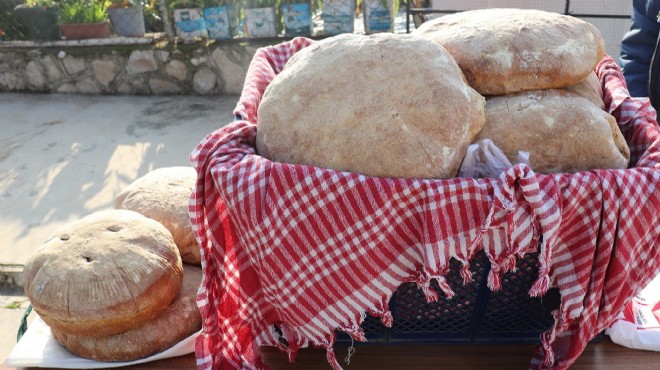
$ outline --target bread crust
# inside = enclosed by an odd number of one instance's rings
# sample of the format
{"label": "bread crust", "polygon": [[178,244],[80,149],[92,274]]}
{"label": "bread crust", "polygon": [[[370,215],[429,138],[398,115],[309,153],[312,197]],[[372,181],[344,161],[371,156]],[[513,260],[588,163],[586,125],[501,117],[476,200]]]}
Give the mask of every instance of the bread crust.
{"label": "bread crust", "polygon": [[444,46],[459,64],[471,86],[484,95],[504,95],[530,90],[561,88],[577,83],[587,77],[605,54],[604,40],[598,29],[589,23],[574,17],[539,10],[503,9],[481,9],[462,12],[440,17],[423,24],[412,33],[430,39]]}
{"label": "bread crust", "polygon": [[201,266],[201,256],[199,247],[193,232],[188,211],[189,200],[196,182],[197,175],[193,167],[176,166],[156,169],[137,179],[118,194],[115,200],[115,208],[132,210],[157,221],[164,225],[171,233],[184,263]]}
{"label": "bread crust", "polygon": [[130,330],[159,315],[178,293],[182,279],[182,263],[176,246],[169,231],[159,223],[135,212],[126,210],[110,210],[97,212],[76,221],[71,222],[56,230],[48,239],[27,261],[24,268],[25,292],[35,310],[48,326],[67,333],[94,336],[106,336]]}
{"label": "bread crust", "polygon": [[[441,46],[427,40],[408,35],[378,34],[369,36],[346,34],[322,40],[296,53],[266,89],[258,110],[256,145],[258,154],[274,161],[293,164],[303,164],[377,177],[430,178],[449,178],[455,176],[469,144],[485,122],[484,98],[467,85],[458,65]],[[412,56],[420,62],[415,64],[414,73],[409,73]]]}
{"label": "bread crust", "polygon": [[626,169],[629,163],[630,151],[613,117],[588,100],[572,93],[556,89],[548,89],[488,98],[486,108],[487,123],[475,140],[490,139],[498,146],[512,162],[517,158],[519,150],[529,152],[532,168],[535,172],[544,173],[566,172],[570,173],[595,169]]}
{"label": "bread crust", "polygon": [[84,336],[69,334],[51,328],[52,335],[56,340],[71,352],[79,356],[99,361],[131,361],[147,357],[163,351],[200,330],[202,325],[202,319],[196,304],[196,295],[202,279],[202,268],[184,264],[184,273],[183,282],[179,293],[172,303],[157,317],[136,328],[124,333],[103,337]]}

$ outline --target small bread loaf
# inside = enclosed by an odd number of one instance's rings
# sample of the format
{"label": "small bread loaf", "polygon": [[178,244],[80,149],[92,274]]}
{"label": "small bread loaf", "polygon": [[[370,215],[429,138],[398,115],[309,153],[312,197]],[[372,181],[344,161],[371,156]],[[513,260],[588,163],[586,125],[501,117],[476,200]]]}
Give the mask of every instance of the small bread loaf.
{"label": "small bread loaf", "polygon": [[461,67],[470,85],[483,95],[500,95],[538,89],[561,88],[574,84],[586,78],[605,54],[604,40],[598,29],[589,23],[570,16],[537,10],[509,9],[481,9],[457,13],[440,17],[422,24],[413,34],[428,38],[444,46],[451,54]]}
{"label": "small bread loaf", "polygon": [[598,106],[602,109],[606,109],[605,108],[603,97],[603,92],[600,81],[595,72],[591,72],[586,79],[574,85],[568,86],[564,90],[578,95],[582,97],[587,99]]}
{"label": "small bread loaf", "polygon": [[24,268],[24,290],[33,307],[46,324],[58,331],[85,336],[106,336],[128,331],[159,315],[171,302],[178,293],[182,280],[183,271],[180,256],[169,231],[159,223],[135,212],[126,210],[110,210],[95,213],[67,224],[56,230],[48,239],[27,261]]}
{"label": "small bread loaf", "polygon": [[544,173],[559,172],[575,172],[594,169],[624,169],[628,166],[630,155],[629,149],[613,117],[586,99],[563,90],[551,89],[488,98],[486,109],[487,123],[475,140],[491,139],[513,163],[519,151],[529,152],[532,169],[536,172]]}
{"label": "small bread loaf", "polygon": [[122,191],[115,199],[115,209],[126,209],[138,212],[163,224],[171,233],[180,253],[182,261],[189,264],[197,265],[201,264],[200,250],[193,233],[188,211],[189,199],[196,182],[196,173],[193,167],[169,167],[156,169],[137,179]]}
{"label": "small bread loaf", "polygon": [[51,328],[52,335],[57,341],[70,351],[79,356],[100,361],[131,361],[147,357],[162,351],[172,346],[201,329],[202,323],[201,316],[196,305],[196,295],[202,279],[202,268],[184,264],[184,271],[183,282],[179,293],[175,299],[159,316],[139,327],[124,333],[103,337],[80,336],[64,333]]}
{"label": "small bread loaf", "polygon": [[[274,161],[293,164],[304,164],[379,177],[430,178],[447,178],[455,176],[470,143],[484,123],[484,98],[466,84],[459,67],[442,46],[428,40],[408,35],[380,34],[367,36],[352,34],[343,34],[320,41],[296,53],[266,89],[258,110],[256,146],[259,155]],[[411,58],[415,59],[414,73],[410,73]]]}

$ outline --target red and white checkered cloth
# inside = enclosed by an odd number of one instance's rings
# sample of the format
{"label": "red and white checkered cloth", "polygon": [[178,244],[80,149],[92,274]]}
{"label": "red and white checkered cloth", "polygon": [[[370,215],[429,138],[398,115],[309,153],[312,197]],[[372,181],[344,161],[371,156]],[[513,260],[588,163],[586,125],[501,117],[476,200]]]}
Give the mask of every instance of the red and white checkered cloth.
{"label": "red and white checkered cloth", "polygon": [[[367,313],[379,316],[386,326],[393,322],[387,303],[402,282],[418,282],[428,300],[438,299],[438,293],[429,284],[436,278],[444,295],[454,294],[445,278],[451,257],[463,263],[461,273],[465,281],[472,279],[468,264],[477,251],[484,250],[493,266],[487,281],[490,289],[500,289],[500,275],[514,267],[517,258],[539,249],[539,276],[529,295],[542,296],[549,287],[559,287],[562,305],[554,313],[555,325],[542,336],[542,343],[531,363],[531,368],[564,369],[574,362],[589,341],[611,323],[625,303],[660,271],[660,250],[656,246],[660,231],[660,135],[654,112],[647,100],[631,99],[617,65],[607,56],[596,69],[605,89],[605,104],[617,120],[632,149],[632,168],[625,170],[601,170],[567,174],[537,175],[526,165],[516,165],[496,179],[459,178],[443,180],[392,179],[370,177],[308,166],[275,163],[255,154],[257,108],[265,88],[293,54],[314,42],[300,37],[289,42],[259,49],[250,65],[242,96],[235,112],[241,119],[208,135],[190,155],[198,174],[197,186],[191,198],[190,213],[196,236],[202,249],[204,277],[197,301],[205,324],[195,346],[199,369],[265,368],[259,356],[259,345],[277,345],[294,359],[297,349],[311,345],[324,347],[333,369],[340,369],[333,352],[335,329],[345,331],[358,341],[365,338],[359,326]],[[283,346],[273,324],[279,325],[289,346]]]}

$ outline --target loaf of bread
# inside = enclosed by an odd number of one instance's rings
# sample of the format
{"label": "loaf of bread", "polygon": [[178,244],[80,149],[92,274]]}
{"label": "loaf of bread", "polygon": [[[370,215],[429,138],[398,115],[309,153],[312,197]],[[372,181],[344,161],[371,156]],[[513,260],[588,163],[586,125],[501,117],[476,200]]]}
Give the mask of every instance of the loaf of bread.
{"label": "loaf of bread", "polygon": [[408,35],[381,34],[369,35],[344,34],[322,40],[296,53],[266,89],[258,110],[256,145],[258,154],[273,161],[294,164],[303,164],[379,177],[430,178],[447,178],[455,176],[469,144],[485,123],[484,98],[467,85],[458,65],[442,46],[428,40]]}
{"label": "loaf of bread", "polygon": [[189,199],[196,182],[196,172],[192,167],[177,166],[156,169],[137,179],[122,191],[115,199],[115,209],[126,209],[138,212],[163,224],[171,233],[180,253],[182,261],[189,264],[200,265],[201,259],[199,246],[194,236],[188,212]]}
{"label": "loaf of bread", "polygon": [[501,95],[530,90],[561,88],[574,84],[586,78],[605,54],[604,40],[598,29],[589,23],[571,16],[537,10],[503,9],[472,10],[443,16],[424,23],[412,33],[427,38],[444,46],[451,54],[461,67],[470,85],[483,95]]}
{"label": "loaf of bread", "polygon": [[575,94],[587,99],[602,109],[606,109],[605,108],[603,97],[603,92],[600,81],[595,72],[592,72],[587,78],[581,81],[576,84],[564,88],[564,90]]}
{"label": "loaf of bread", "polygon": [[564,172],[575,172],[596,169],[627,169],[630,157],[629,149],[613,116],[583,97],[561,90],[549,89],[488,98],[486,108],[487,123],[474,141],[490,138],[513,163],[519,151],[529,152],[532,169],[541,173]]}
{"label": "loaf of bread", "polygon": [[180,256],[169,231],[159,223],[136,212],[125,210],[111,210],[93,213],[79,220],[68,223],[55,231],[48,239],[27,261],[24,268],[24,290],[33,307],[47,325],[56,330],[71,334],[91,336],[107,336],[131,330],[160,315],[178,293],[182,280],[183,270]]}
{"label": "loaf of bread", "polygon": [[132,330],[119,334],[101,337],[84,336],[64,333],[51,328],[51,332],[56,340],[71,352],[79,356],[99,361],[131,361],[147,357],[167,349],[201,329],[202,323],[201,316],[196,305],[196,295],[202,279],[202,268],[184,264],[184,271],[183,282],[179,293],[172,303],[157,317]]}

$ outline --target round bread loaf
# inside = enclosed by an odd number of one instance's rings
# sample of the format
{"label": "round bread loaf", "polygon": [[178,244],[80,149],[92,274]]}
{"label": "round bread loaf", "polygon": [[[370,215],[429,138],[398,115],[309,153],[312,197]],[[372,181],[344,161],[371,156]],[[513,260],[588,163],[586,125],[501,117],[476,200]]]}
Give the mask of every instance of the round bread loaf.
{"label": "round bread loaf", "polygon": [[156,169],[137,179],[122,191],[115,199],[115,209],[126,209],[138,212],[163,224],[171,233],[180,253],[182,261],[189,264],[200,265],[201,259],[199,246],[194,236],[188,211],[189,199],[196,182],[196,171],[191,167],[176,166]]}
{"label": "round bread loaf", "polygon": [[[458,65],[440,45],[418,37],[383,33],[368,36],[345,34],[322,40],[296,53],[266,89],[258,110],[256,145],[259,155],[274,161],[295,164],[304,164],[379,177],[430,178],[449,178],[455,175],[471,141],[483,126],[485,99],[467,85]],[[411,74],[411,57],[417,61]]]}
{"label": "round bread loaf", "polygon": [[575,172],[594,169],[624,169],[628,166],[630,155],[629,149],[613,117],[586,99],[562,90],[551,89],[487,98],[486,112],[487,122],[475,141],[491,139],[513,163],[519,151],[529,152],[532,169],[540,173],[565,172]]}
{"label": "round bread loaf", "polygon": [[483,95],[501,95],[531,90],[566,87],[585,79],[605,54],[604,41],[599,31],[591,24],[571,16],[537,10],[530,10],[497,8],[466,11],[440,17],[422,24],[413,34],[428,38],[441,44],[449,51],[461,67],[470,85]]}
{"label": "round bread loaf", "polygon": [[159,223],[135,212],[126,210],[108,210],[94,213],[76,221],[71,222],[56,230],[49,238],[27,261],[24,268],[24,290],[33,307],[47,325],[59,331],[78,335],[105,336],[120,333],[130,330],[159,315],[171,302],[179,291],[183,273],[180,256],[169,231]]}
{"label": "round bread loaf", "polygon": [[577,84],[566,87],[564,90],[578,95],[587,99],[602,109],[606,109],[605,108],[603,97],[603,93],[600,81],[597,76],[595,72],[591,72],[586,79],[577,83]]}
{"label": "round bread loaf", "polygon": [[167,349],[201,329],[202,319],[196,304],[196,295],[202,279],[202,268],[184,264],[184,271],[183,282],[179,293],[172,303],[157,317],[132,330],[119,334],[103,337],[82,336],[64,333],[51,328],[51,332],[56,340],[71,352],[79,356],[99,361],[131,361],[147,357]]}

